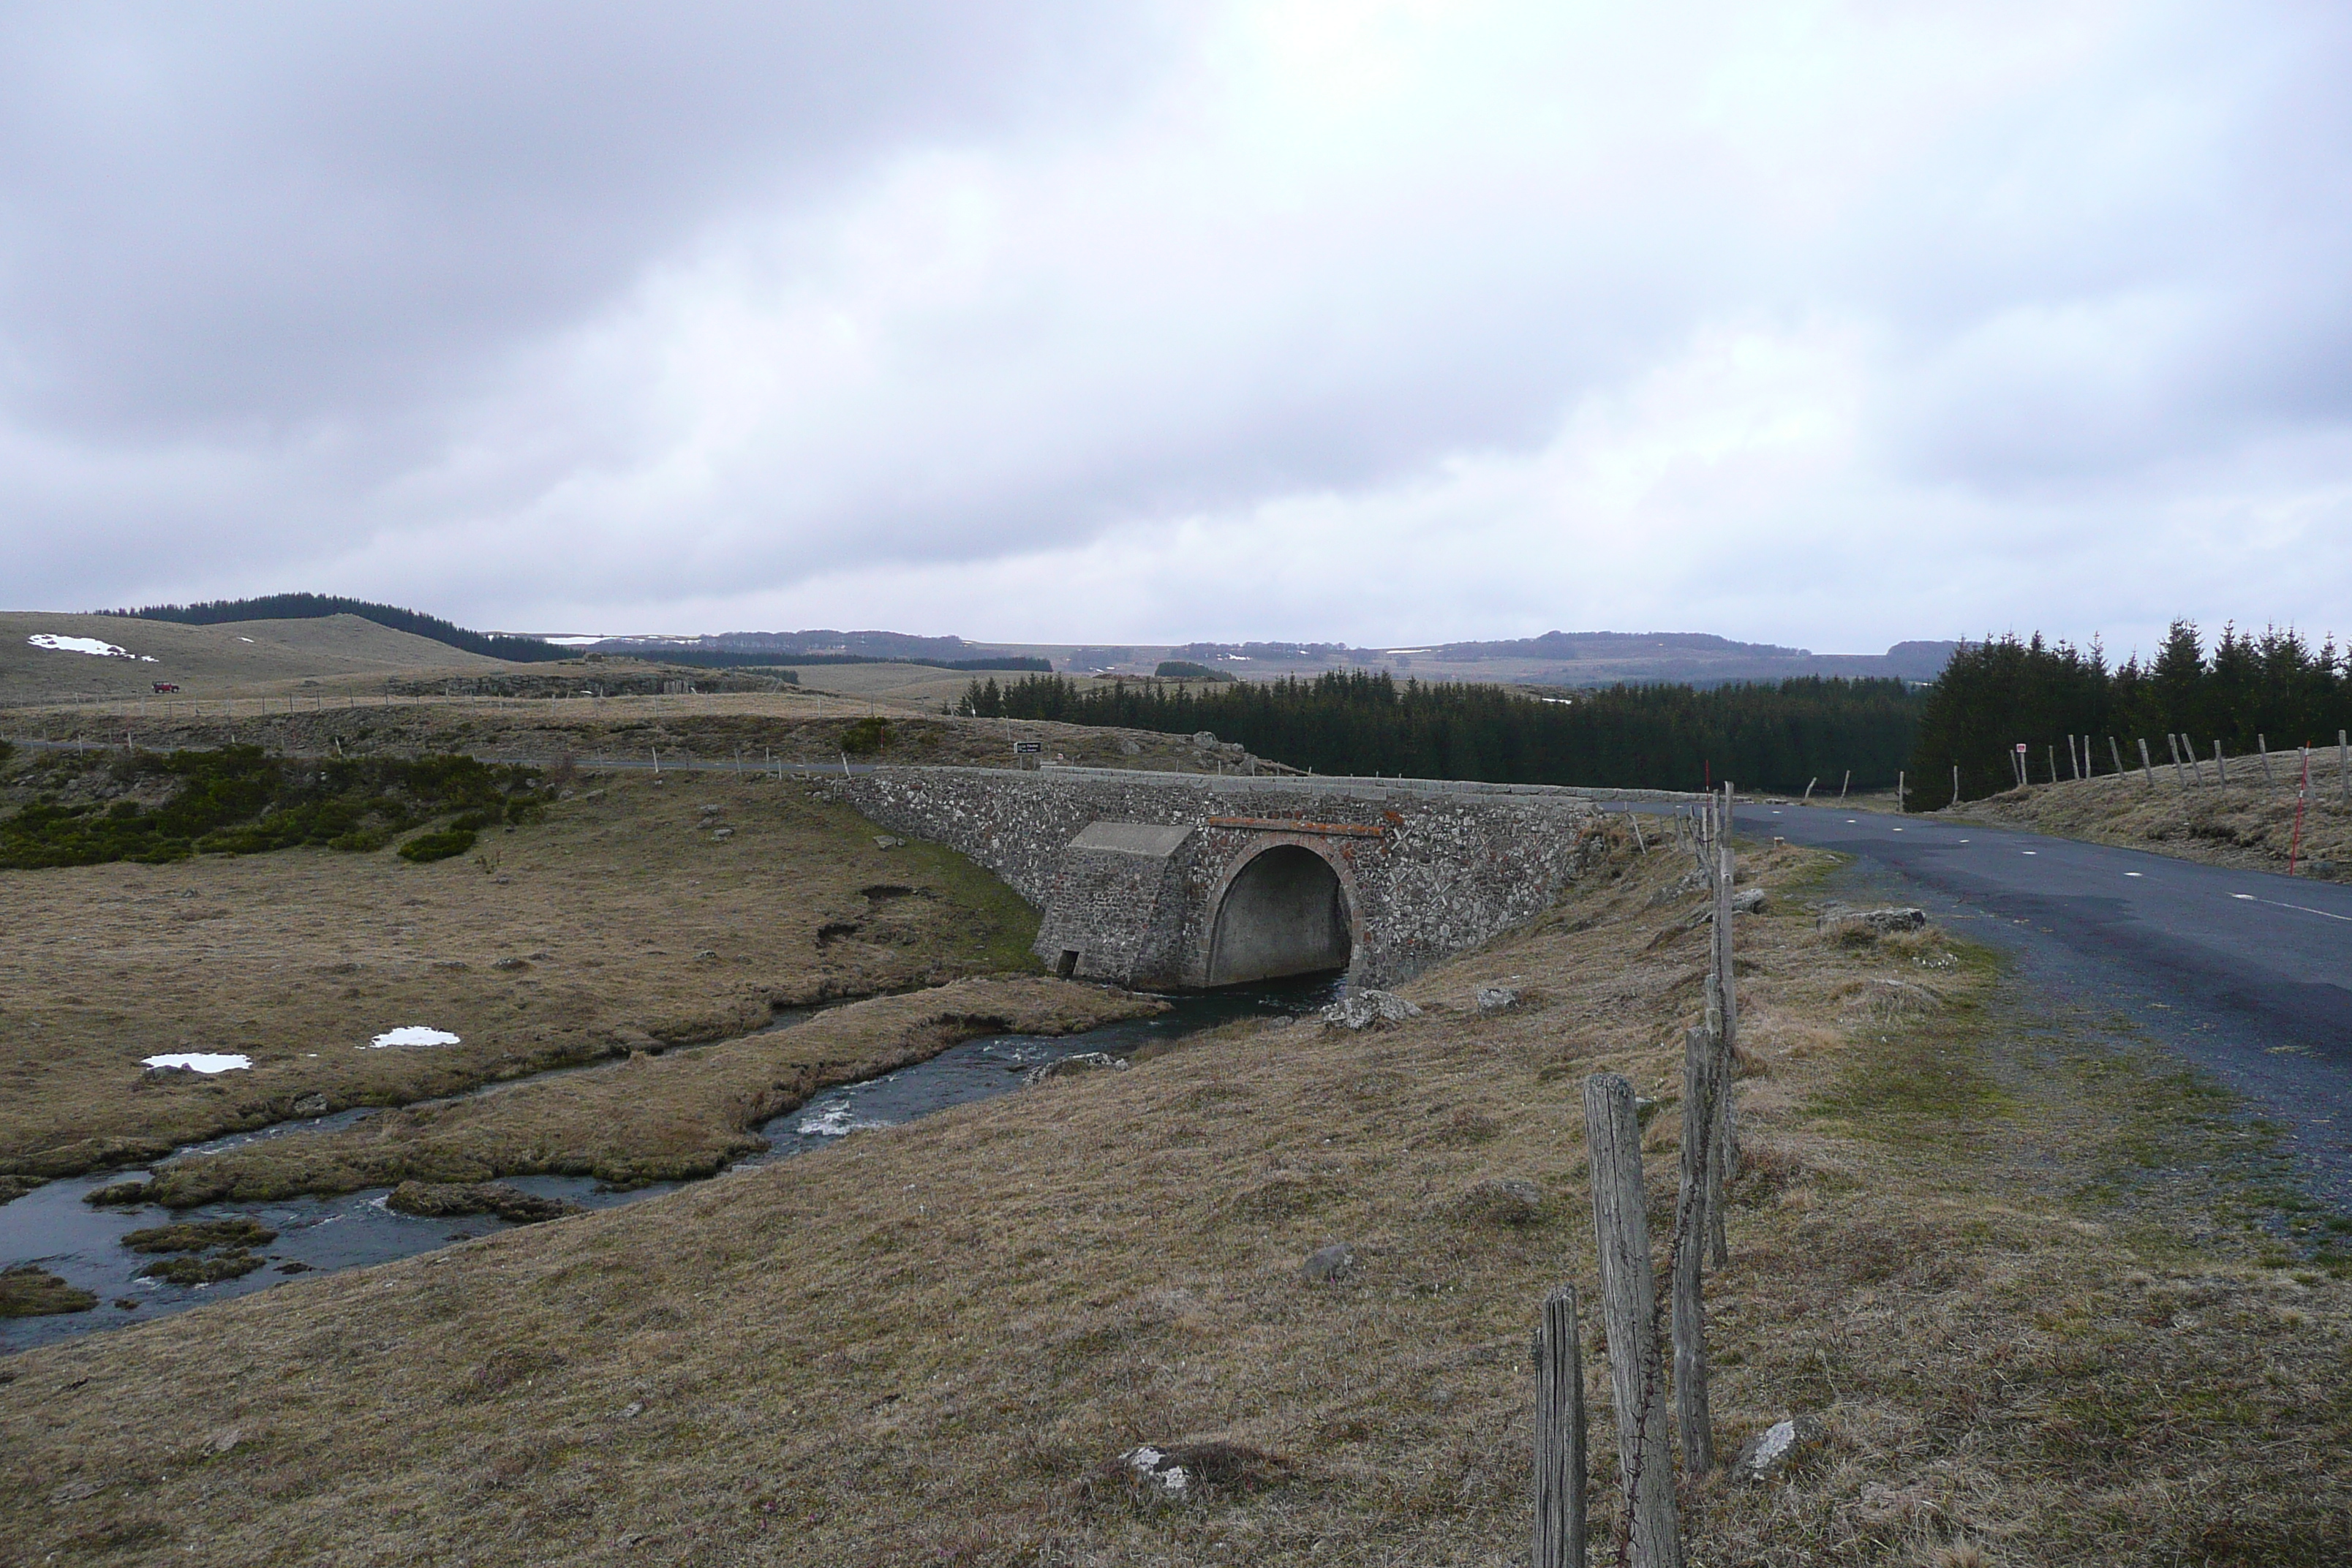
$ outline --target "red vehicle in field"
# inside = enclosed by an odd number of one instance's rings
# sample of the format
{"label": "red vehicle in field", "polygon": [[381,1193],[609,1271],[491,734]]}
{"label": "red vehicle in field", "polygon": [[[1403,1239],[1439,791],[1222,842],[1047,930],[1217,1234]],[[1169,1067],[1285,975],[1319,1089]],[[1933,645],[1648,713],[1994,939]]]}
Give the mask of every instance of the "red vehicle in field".
{"label": "red vehicle in field", "polygon": [[159,681],[152,683],[153,693],[160,694],[177,693],[181,689],[176,683]]}

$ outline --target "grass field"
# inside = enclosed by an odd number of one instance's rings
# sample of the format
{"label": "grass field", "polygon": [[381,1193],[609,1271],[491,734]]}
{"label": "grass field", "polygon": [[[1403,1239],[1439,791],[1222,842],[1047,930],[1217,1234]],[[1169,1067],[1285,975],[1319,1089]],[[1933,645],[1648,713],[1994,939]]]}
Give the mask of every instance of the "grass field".
{"label": "grass field", "polygon": [[[391,677],[409,678],[429,672],[465,676],[519,668],[352,616],[199,626],[110,616],[0,611],[0,707],[93,697],[137,698],[158,681],[175,683],[192,697],[207,698],[282,691],[310,685],[347,688]],[[36,647],[27,639],[41,635],[89,640],[122,648],[130,659]]]}
{"label": "grass field", "polygon": [[[396,1104],[562,1066],[740,1035],[767,1024],[775,1009],[1029,967],[1036,915],[992,877],[937,845],[877,847],[874,826],[796,783],[681,773],[579,778],[538,824],[485,835],[473,853],[425,866],[375,853],[305,848],[155,866],[123,864],[0,873],[10,933],[0,968],[0,1173],[54,1175],[150,1159],[169,1146],[349,1104]],[[141,1058],[165,1053],[244,1054],[252,1068],[208,1077],[143,1075]],[[373,1048],[375,1036],[409,1026],[457,1034],[457,1047]]]}
{"label": "grass field", "polygon": [[[1677,1027],[1696,1014],[1705,952],[1667,885],[1686,863],[1627,853],[1550,915],[1403,988],[1430,1011],[1378,1033],[1236,1025],[1124,1072],[1066,1079],[667,1195],[20,1355],[0,1367],[0,1560],[22,1563],[1326,1563],[1491,1565],[1524,1561],[1531,1391],[1526,1343],[1543,1291],[1562,1278],[1593,1283],[1577,1088],[1598,1068],[1671,1096]],[[2089,1051],[2014,1001],[1991,958],[1930,935],[1853,946],[1818,932],[1807,908],[1826,858],[1781,848],[1750,863],[1773,904],[1740,923],[1746,1165],[1730,1219],[1733,1263],[1711,1281],[1720,1446],[1797,1411],[1826,1425],[1785,1486],[1686,1490],[1696,1562],[1789,1564],[2334,1564],[2352,1530],[2347,1285],[2215,1209],[2262,1215],[2228,1166],[2180,1180],[2226,1108],[2131,1056]],[[1238,1462],[1187,1506],[1142,1506],[1103,1478],[1137,1443],[1231,1443]],[[1662,1214],[1680,1130],[1670,1104],[1647,1129],[1653,1215]],[[1337,1240],[1357,1248],[1354,1276],[1313,1285],[1299,1260]],[[1588,1361],[1601,1498],[1610,1496],[1605,1380]],[[1519,1008],[1481,1017],[1469,993],[1494,980],[1523,988]]]}

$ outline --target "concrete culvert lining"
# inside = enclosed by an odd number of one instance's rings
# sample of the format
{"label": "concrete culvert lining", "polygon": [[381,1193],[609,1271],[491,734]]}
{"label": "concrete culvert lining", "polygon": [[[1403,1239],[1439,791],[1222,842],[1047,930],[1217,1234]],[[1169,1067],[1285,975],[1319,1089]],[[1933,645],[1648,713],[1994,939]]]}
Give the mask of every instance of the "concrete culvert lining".
{"label": "concrete culvert lining", "polygon": [[1214,918],[1207,983],[1213,986],[1347,968],[1351,957],[1350,921],[1342,885],[1330,866],[1311,850],[1293,845],[1277,845],[1255,856],[1233,878]]}

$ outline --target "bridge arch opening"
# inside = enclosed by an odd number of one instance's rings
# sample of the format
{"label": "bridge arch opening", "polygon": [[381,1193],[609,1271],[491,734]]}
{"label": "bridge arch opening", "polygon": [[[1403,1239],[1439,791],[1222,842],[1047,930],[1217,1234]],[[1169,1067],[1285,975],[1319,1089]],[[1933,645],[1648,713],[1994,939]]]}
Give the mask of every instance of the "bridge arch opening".
{"label": "bridge arch opening", "polygon": [[1296,845],[1276,845],[1255,855],[1231,879],[1213,919],[1206,981],[1212,986],[1346,969],[1352,956],[1351,925],[1345,891],[1336,872],[1318,854]]}

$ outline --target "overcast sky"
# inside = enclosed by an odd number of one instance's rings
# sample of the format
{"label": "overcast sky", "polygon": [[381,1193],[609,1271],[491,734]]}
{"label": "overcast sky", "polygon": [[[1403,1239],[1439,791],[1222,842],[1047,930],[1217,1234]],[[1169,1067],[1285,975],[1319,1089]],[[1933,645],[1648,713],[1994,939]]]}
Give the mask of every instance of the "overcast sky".
{"label": "overcast sky", "polygon": [[0,6],[0,583],[9,607],[58,609],[311,588],[404,603],[478,626],[557,632],[873,627],[1061,643],[1304,637],[1388,646],[1570,629],[1696,629],[1841,652],[2013,627],[2147,648],[2171,616],[2352,633],[2352,11],[2339,4],[1570,5],[1119,5],[1027,0],[618,6],[402,4]]}

